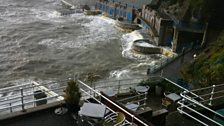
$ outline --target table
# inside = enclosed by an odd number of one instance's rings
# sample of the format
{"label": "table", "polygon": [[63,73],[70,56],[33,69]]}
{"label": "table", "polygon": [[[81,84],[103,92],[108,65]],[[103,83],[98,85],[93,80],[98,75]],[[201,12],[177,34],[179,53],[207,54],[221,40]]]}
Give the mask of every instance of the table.
{"label": "table", "polygon": [[111,97],[113,97],[118,93],[116,92],[112,89],[106,89],[108,90],[104,90],[103,93],[104,93],[108,96]]}
{"label": "table", "polygon": [[98,119],[104,118],[105,113],[106,109],[106,106],[104,105],[92,103],[84,103],[79,112],[80,117],[81,116],[84,116],[94,118],[100,118]]}
{"label": "table", "polygon": [[137,104],[132,103],[128,103],[124,106],[127,108],[133,111],[136,111],[138,109],[139,105]]}
{"label": "table", "polygon": [[139,93],[143,93],[148,92],[149,88],[149,86],[136,86],[135,89],[135,91]]}
{"label": "table", "polygon": [[175,102],[181,99],[181,97],[175,93],[171,93],[171,94],[166,95],[166,97],[174,102]]}

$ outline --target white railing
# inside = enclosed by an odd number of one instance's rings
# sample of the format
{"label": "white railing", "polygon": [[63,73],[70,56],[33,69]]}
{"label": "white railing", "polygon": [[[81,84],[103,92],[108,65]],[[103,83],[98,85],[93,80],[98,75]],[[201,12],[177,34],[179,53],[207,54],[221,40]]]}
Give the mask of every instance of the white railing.
{"label": "white railing", "polygon": [[[138,118],[133,114],[127,111],[123,108],[118,105],[106,97],[102,95],[101,94],[101,93],[95,90],[81,81],[79,79],[78,82],[83,86],[87,88],[85,89],[92,90],[92,92],[99,96],[99,98],[103,98],[107,100],[111,104],[115,106],[127,114],[132,117],[132,120],[136,120],[140,122],[141,122],[142,125],[147,126],[149,125],[147,124]],[[100,101],[100,100],[97,99],[92,96],[94,95],[88,95],[90,96],[101,103],[102,104]],[[87,92],[85,91],[86,94],[89,94],[87,90]],[[116,112],[112,110],[112,109],[108,109],[111,110],[112,112]],[[126,121],[128,122],[127,119]]]}
{"label": "white railing", "polygon": [[[63,101],[64,98],[62,97],[64,94],[63,90],[65,89],[65,86],[58,86],[62,83],[65,85],[67,80],[63,80],[65,81],[58,82],[54,82],[46,83],[41,85],[36,82],[33,81],[28,84],[17,86],[8,87],[3,89],[0,89],[0,94],[7,94],[12,93],[12,95],[3,97],[0,98],[0,116],[4,116],[6,114],[18,111],[26,111],[26,109],[36,107],[36,102],[40,101],[47,100],[48,104],[50,102]],[[112,104],[120,109],[133,118],[132,120],[137,120],[146,126],[148,125],[146,124],[132,114],[113,102],[109,99],[99,93],[99,90],[94,90],[93,88],[79,80],[77,80],[77,81],[79,85],[81,93],[82,91],[82,96],[83,100],[90,98],[92,98],[97,101],[101,104],[100,99],[102,97]],[[136,85],[144,79],[126,79],[128,80],[124,80],[110,81],[118,83],[118,87],[119,92],[123,92],[120,90],[123,89],[123,85],[125,87],[129,87],[128,82],[134,82],[130,85]],[[46,98],[36,99],[33,96],[41,93],[37,93],[34,92],[38,90],[40,90],[46,94],[47,96]],[[107,107],[111,112],[115,112],[113,110],[108,107]],[[103,86],[99,86],[98,89],[103,88]],[[47,87],[56,87],[50,89]],[[125,121],[129,124],[131,122]],[[102,81],[98,83],[103,83]],[[107,87],[109,86],[108,84]],[[112,86],[114,85],[109,85]]]}
{"label": "white railing", "polygon": [[[62,96],[64,95],[63,89],[64,90],[66,86],[67,80],[63,80],[63,81],[52,82],[41,84],[41,85],[36,82],[32,81],[29,83],[21,85],[4,88],[0,89],[0,94],[2,94],[2,98],[1,96],[0,99],[0,115],[5,114],[10,112],[21,111],[25,111],[25,109],[29,108],[36,107],[36,102],[43,100],[47,100],[48,103],[56,101],[64,100]],[[127,93],[142,81],[147,79],[153,82],[157,81],[161,81],[162,78],[158,76],[150,76],[152,77],[142,78],[128,79],[118,80],[114,80],[100,81],[92,84],[90,87],[93,87],[93,90],[101,91],[107,88],[113,88],[116,92],[117,90],[117,94],[122,93]],[[36,93],[34,92],[38,90],[40,90],[44,92],[47,96],[47,97],[39,100],[35,100],[34,95],[38,95],[40,93]],[[86,86],[82,87],[84,85],[80,85],[80,87],[83,91],[87,90],[88,88],[86,89]],[[84,93],[82,96],[84,100],[85,99],[89,97],[89,96]],[[88,90],[88,94],[95,96],[94,93],[92,95],[92,90]]]}
{"label": "white railing", "polygon": [[97,90],[101,91],[108,90],[106,89],[111,88],[119,94],[120,93],[126,93],[128,92],[143,81],[147,80],[148,81],[153,82],[157,82],[162,80],[164,78],[162,78],[158,76],[149,76],[151,77],[139,78],[126,79],[118,80],[110,80],[94,82],[95,83],[90,84],[91,86],[92,87]]}
{"label": "white railing", "polygon": [[[61,86],[61,87],[56,86],[56,88],[49,89],[48,87],[54,85],[58,85],[58,83],[54,82],[49,83],[42,85],[41,85],[36,82],[33,81],[29,83],[17,86],[14,86],[0,89],[0,94],[4,94],[9,96],[4,96],[0,97],[0,116],[9,113],[19,111],[25,111],[26,109],[36,107],[36,104],[34,103],[40,102],[46,100],[48,104],[56,101],[61,101],[65,98],[62,97],[65,86]],[[40,94],[43,93],[47,96],[45,98],[37,99],[34,98],[35,94],[36,95]],[[40,90],[43,92],[34,92],[38,90]]]}
{"label": "white railing", "polygon": [[[215,85],[208,87],[197,89],[190,91],[185,91],[181,93],[181,97],[184,98],[177,103],[180,105],[177,109],[181,114],[184,114],[188,116],[202,124],[206,126],[213,124],[220,126],[224,126],[221,123],[214,119],[214,117],[218,117],[223,120],[224,120],[224,115],[221,114],[210,108],[209,106],[211,106],[215,105],[214,101],[222,102],[222,100],[220,99],[224,98],[224,84],[219,84],[221,85]],[[197,94],[197,96],[196,96],[191,94]],[[224,104],[222,103],[217,103],[220,104]],[[197,98],[201,97],[200,98],[200,99]]]}

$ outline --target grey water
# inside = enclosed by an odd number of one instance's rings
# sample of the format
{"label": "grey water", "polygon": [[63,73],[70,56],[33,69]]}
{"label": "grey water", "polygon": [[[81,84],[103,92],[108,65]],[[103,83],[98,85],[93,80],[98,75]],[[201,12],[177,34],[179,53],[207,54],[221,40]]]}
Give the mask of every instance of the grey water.
{"label": "grey water", "polygon": [[[140,75],[145,74],[145,70],[148,66],[147,64],[141,65],[143,63],[151,63],[152,59],[158,60],[162,57],[155,55],[149,58],[137,59],[123,54],[129,37],[130,39],[130,34],[121,32],[114,27],[114,20],[100,16],[86,16],[81,13],[66,15],[61,15],[59,11],[62,7],[60,0],[0,0],[0,87],[15,85],[32,80],[50,81],[51,80],[61,80],[78,74],[83,78],[87,73],[92,72],[99,75],[103,78],[107,78],[119,76],[123,73],[124,75],[130,73],[131,68],[133,72],[132,75]],[[144,71],[137,72],[139,67]]]}

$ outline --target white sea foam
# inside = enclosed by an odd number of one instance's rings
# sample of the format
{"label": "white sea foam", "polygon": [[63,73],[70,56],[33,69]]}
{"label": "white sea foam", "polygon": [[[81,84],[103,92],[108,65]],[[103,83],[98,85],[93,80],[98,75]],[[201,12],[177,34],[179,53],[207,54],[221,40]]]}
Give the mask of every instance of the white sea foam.
{"label": "white sea foam", "polygon": [[50,21],[55,22],[63,22],[64,20],[61,15],[61,13],[55,10],[46,10],[32,9],[33,13],[35,14],[37,19],[42,20]]}
{"label": "white sea foam", "polygon": [[138,43],[134,43],[137,45],[143,47],[155,47],[155,46],[146,42],[140,42]]}
{"label": "white sea foam", "polygon": [[117,70],[110,72],[110,78],[114,78],[118,79],[125,78],[130,78],[129,74],[127,74],[131,71],[129,69],[126,69],[122,70]]}
{"label": "white sea foam", "polygon": [[132,47],[133,41],[140,39],[143,39],[143,37],[138,31],[134,31],[130,33],[128,33],[123,35],[121,41],[122,39],[122,45],[123,49],[122,53],[123,57],[125,57],[131,59],[137,59],[141,58],[141,55],[137,54],[132,51]]}
{"label": "white sea foam", "polygon": [[[104,43],[111,42],[110,40],[114,39],[118,39],[118,32],[114,27],[114,20],[108,18],[104,18],[100,16],[86,16],[82,14],[72,14],[73,20],[85,20],[83,24],[79,24],[82,26],[82,29],[80,29],[80,34],[82,35],[77,36],[70,40],[66,38],[60,39],[56,39],[48,38],[43,40],[39,42],[39,44],[44,45],[50,46],[51,47],[63,49],[64,48],[85,48],[90,45],[97,44],[97,42]],[[85,31],[83,30],[84,28],[85,30]]]}
{"label": "white sea foam", "polygon": [[[161,64],[159,63],[168,57],[158,54],[154,54],[150,55],[137,53],[132,50],[132,47],[133,41],[140,39],[144,39],[146,35],[142,35],[141,31],[134,31],[130,33],[128,33],[123,35],[121,40],[122,42],[122,46],[123,50],[122,53],[123,57],[136,61],[121,69],[116,70],[111,72],[110,74],[110,78],[123,79],[121,78],[134,77],[139,76],[146,75],[147,69],[151,67],[157,67]],[[141,44],[141,46],[154,47],[156,46],[147,43],[145,44]]]}

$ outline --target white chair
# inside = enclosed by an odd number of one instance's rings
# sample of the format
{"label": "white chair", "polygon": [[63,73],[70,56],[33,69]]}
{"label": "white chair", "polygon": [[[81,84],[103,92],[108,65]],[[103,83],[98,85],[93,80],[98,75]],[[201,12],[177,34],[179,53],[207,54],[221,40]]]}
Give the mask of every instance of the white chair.
{"label": "white chair", "polygon": [[125,115],[123,113],[119,112],[115,113],[112,113],[106,116],[104,121],[103,126],[122,126],[122,125],[125,120]]}

